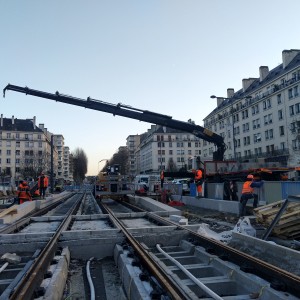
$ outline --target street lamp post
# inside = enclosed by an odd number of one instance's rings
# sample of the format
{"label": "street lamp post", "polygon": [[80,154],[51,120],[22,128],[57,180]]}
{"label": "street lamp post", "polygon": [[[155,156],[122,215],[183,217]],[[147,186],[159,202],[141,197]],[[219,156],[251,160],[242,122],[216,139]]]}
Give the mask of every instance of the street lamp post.
{"label": "street lamp post", "polygon": [[98,169],[97,176],[99,173],[99,163],[101,163],[103,161],[107,161],[108,163],[108,159],[100,159],[102,160],[98,161]]}
{"label": "street lamp post", "polygon": [[[233,104],[233,100],[231,103],[230,110],[232,121],[232,132],[233,150],[233,156],[235,160],[236,158],[236,148],[235,141],[236,143],[234,132],[234,119]],[[252,99],[252,96],[247,96],[240,98],[233,98],[235,97],[230,98],[224,97],[220,97],[213,95],[209,97],[213,99],[214,99],[231,100]]]}

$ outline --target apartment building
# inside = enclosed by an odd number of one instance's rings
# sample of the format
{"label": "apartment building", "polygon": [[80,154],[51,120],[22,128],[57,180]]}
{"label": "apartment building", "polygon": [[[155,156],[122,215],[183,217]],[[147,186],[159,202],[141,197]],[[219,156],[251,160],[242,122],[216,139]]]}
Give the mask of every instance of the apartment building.
{"label": "apartment building", "polygon": [[[259,78],[248,78],[242,80],[242,89],[236,92],[231,88],[227,89],[227,97],[211,96],[217,99],[217,107],[209,115],[204,118],[204,127],[222,136],[227,146],[225,154],[225,159],[238,159],[242,161],[256,161],[274,163],[278,163],[282,166],[294,166],[300,164],[300,97],[299,93],[300,85],[300,50],[291,49],[282,51],[282,63],[270,71],[268,66],[260,66],[258,70]],[[213,152],[215,148],[214,144],[203,141],[202,160],[211,160]]]}
{"label": "apartment building", "polygon": [[[36,124],[36,118],[30,119],[18,119],[13,116],[10,118],[4,118],[1,113],[0,124],[0,168],[1,176],[9,176],[13,181],[30,177],[37,177],[40,171],[50,172],[51,158],[51,136],[47,130],[41,123],[38,127]],[[54,157],[56,157],[56,151],[54,151]],[[54,164],[54,171],[57,165]]]}
{"label": "apartment building", "polygon": [[148,132],[143,134],[140,140],[140,144],[136,152],[136,157],[139,161],[137,165],[139,173],[156,173],[161,171],[159,170],[166,170],[173,171],[183,169],[185,170],[193,168],[193,160],[197,157],[201,155],[201,140],[193,135],[188,133],[162,126],[156,125],[152,125]]}
{"label": "apartment building", "polygon": [[126,140],[126,146],[128,150],[129,154],[129,168],[128,166],[129,175],[135,176],[137,174],[138,164],[136,157],[136,152],[140,144],[140,135],[129,135]]}

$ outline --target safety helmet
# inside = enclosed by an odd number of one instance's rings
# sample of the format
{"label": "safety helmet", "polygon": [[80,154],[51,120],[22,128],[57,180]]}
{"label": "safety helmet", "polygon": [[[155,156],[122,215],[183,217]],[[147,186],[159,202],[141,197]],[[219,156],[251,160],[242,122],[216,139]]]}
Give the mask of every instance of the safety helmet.
{"label": "safety helmet", "polygon": [[247,176],[247,179],[254,179],[254,176],[250,174]]}

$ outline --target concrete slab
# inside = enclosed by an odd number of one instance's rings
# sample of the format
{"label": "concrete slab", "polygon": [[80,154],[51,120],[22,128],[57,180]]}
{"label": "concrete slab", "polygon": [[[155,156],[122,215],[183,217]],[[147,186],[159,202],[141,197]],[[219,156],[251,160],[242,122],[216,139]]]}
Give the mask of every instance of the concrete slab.
{"label": "concrete slab", "polygon": [[[232,232],[232,238],[229,244],[231,246],[261,259],[297,275],[300,276],[300,252],[274,243],[263,240],[247,235],[241,234],[236,232]],[[281,259],[277,260],[279,256]]]}
{"label": "concrete slab", "polygon": [[59,244],[60,247],[68,247],[70,251],[72,259],[88,260],[92,257],[98,259],[102,259],[106,257],[112,256],[113,250],[116,244],[121,244],[124,240],[124,236],[120,234],[113,236],[109,236],[105,238],[85,238],[74,240],[70,240],[60,241]]}
{"label": "concrete slab", "polygon": [[217,199],[199,198],[188,196],[184,196],[174,195],[172,196],[173,200],[181,200],[184,204],[203,208],[208,209],[214,210],[222,212],[226,212],[235,214],[239,215],[239,202],[237,201],[219,200]]}
{"label": "concrete slab", "polygon": [[164,212],[168,212],[175,215],[175,214],[180,215],[181,215],[181,211],[173,207],[167,205],[158,201],[154,200],[151,198],[134,195],[128,195],[129,202],[135,205],[137,205],[149,211],[156,212],[160,212],[160,211]]}

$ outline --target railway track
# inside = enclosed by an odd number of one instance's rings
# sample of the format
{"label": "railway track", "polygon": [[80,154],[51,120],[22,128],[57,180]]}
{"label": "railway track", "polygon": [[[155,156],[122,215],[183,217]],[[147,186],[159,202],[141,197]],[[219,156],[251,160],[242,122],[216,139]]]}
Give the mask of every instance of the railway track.
{"label": "railway track", "polygon": [[[181,226],[153,212],[147,212],[139,207],[128,203],[116,203],[111,200],[103,201],[99,209],[91,193],[77,193],[62,201],[57,206],[26,218],[1,230],[1,244],[6,244],[4,250],[10,248],[14,235],[18,236],[24,248],[21,254],[22,261],[18,264],[6,266],[0,273],[1,299],[33,299],[47,294],[44,282],[47,278],[55,257],[68,257],[64,260],[69,261],[72,256],[85,260],[95,254],[101,259],[109,254],[113,257],[123,284],[123,288],[128,299],[134,299],[138,296],[144,299],[162,298],[161,299],[298,299],[300,292],[300,277],[214,240],[200,235],[187,226]],[[54,225],[43,232],[33,234],[37,246],[34,250],[26,251],[26,239],[30,227],[41,228],[46,219]],[[66,273],[60,280],[67,280]],[[99,290],[104,289],[101,284]]]}

